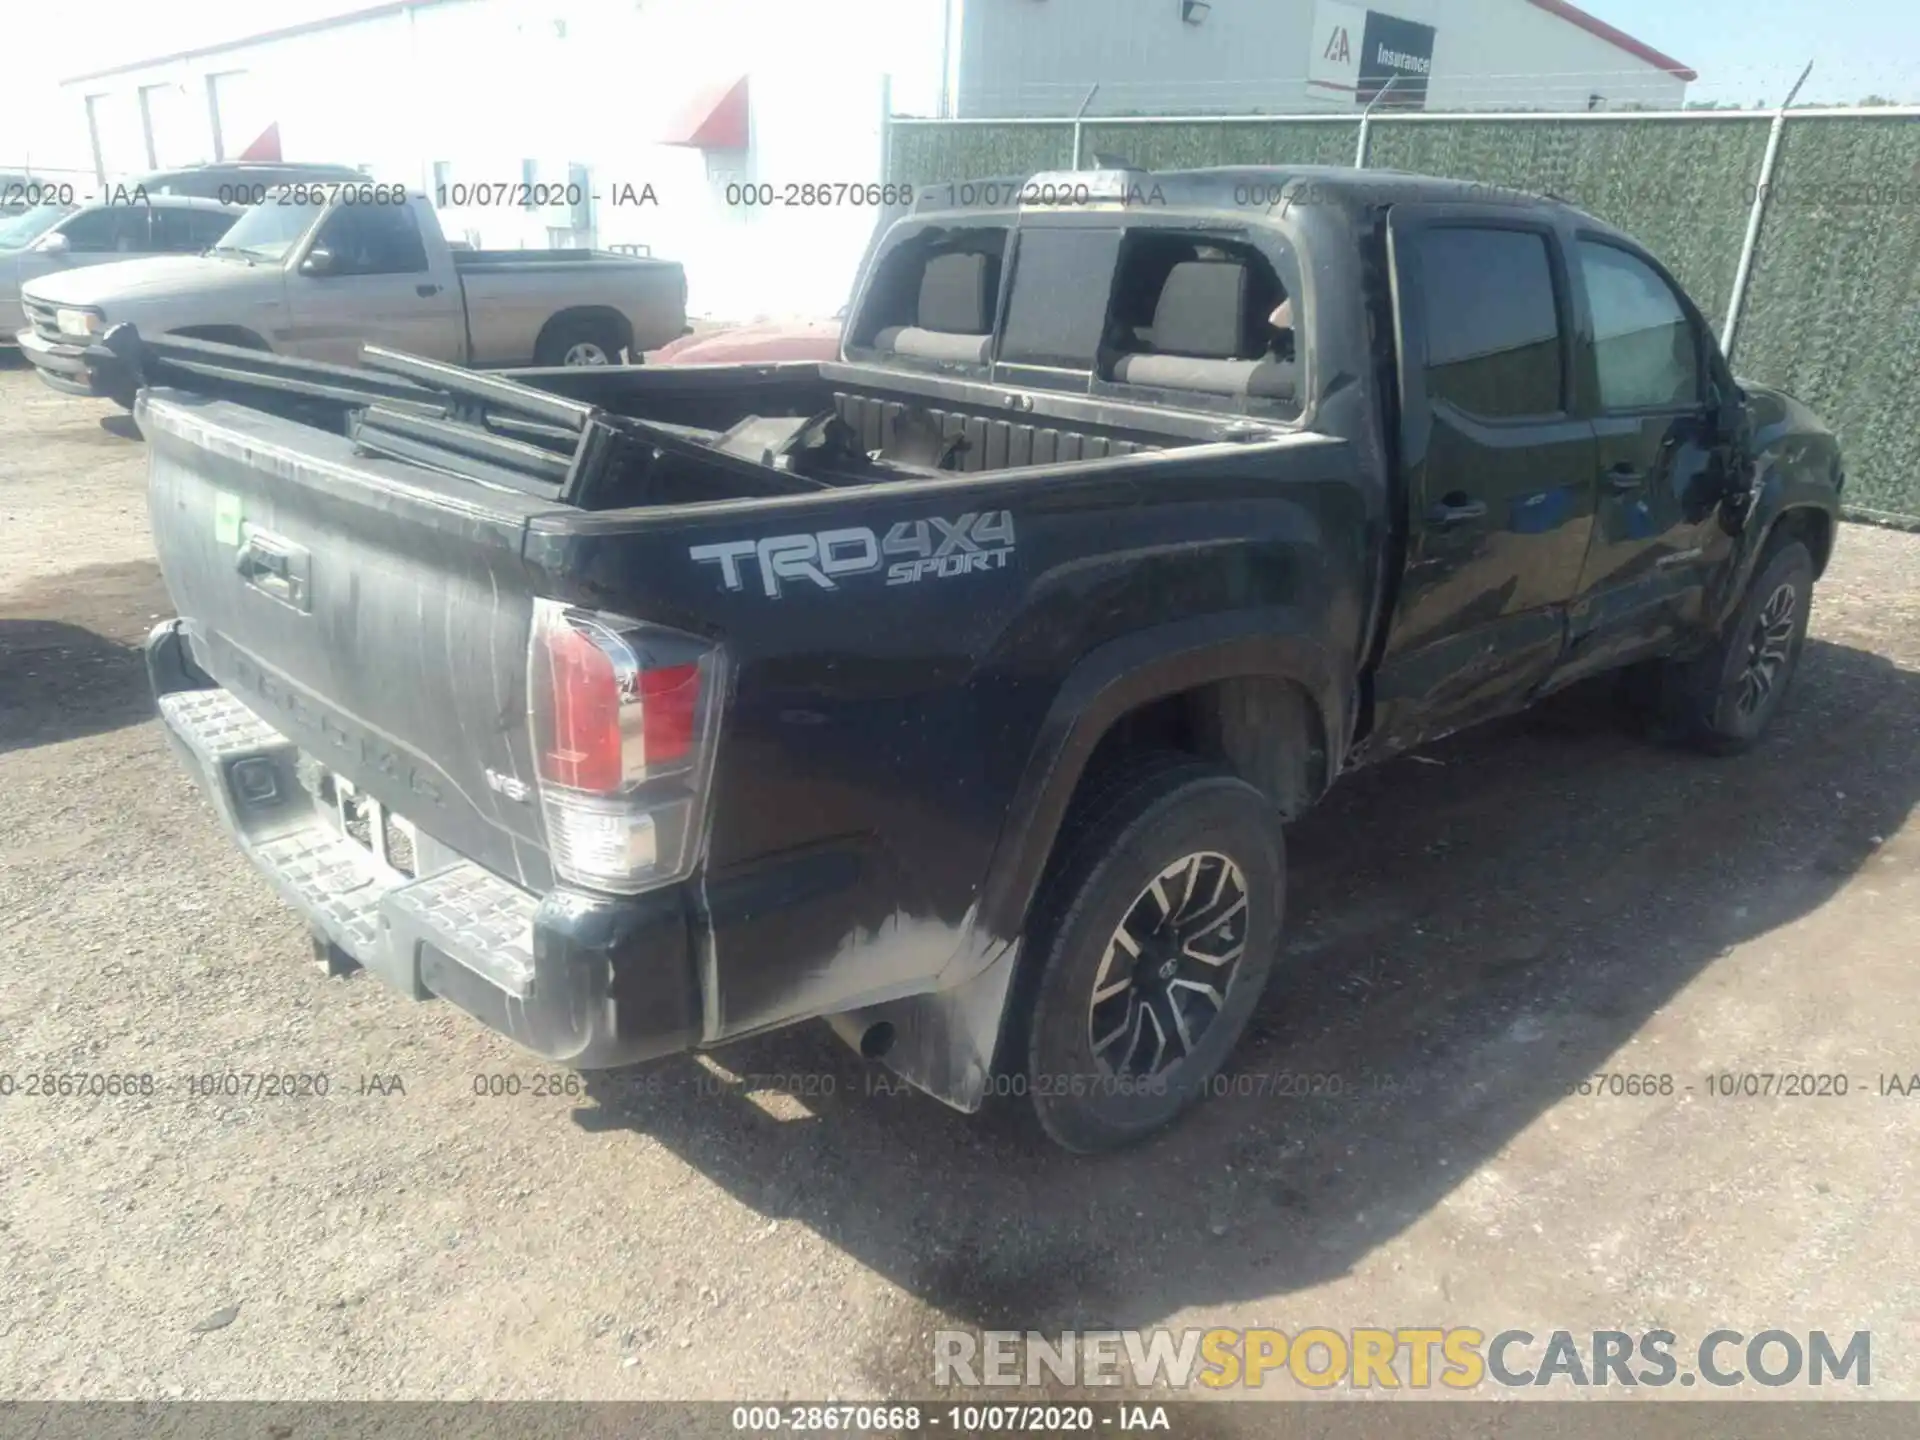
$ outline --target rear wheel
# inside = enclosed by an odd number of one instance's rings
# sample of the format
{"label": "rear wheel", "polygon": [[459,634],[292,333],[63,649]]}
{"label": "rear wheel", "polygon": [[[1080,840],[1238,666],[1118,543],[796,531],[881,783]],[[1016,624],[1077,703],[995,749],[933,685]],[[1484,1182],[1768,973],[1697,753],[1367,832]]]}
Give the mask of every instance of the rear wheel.
{"label": "rear wheel", "polygon": [[1743,603],[1712,648],[1694,660],[1669,663],[1659,674],[1659,706],[1663,722],[1676,739],[1715,754],[1735,754],[1754,746],[1779,710],[1798,666],[1809,621],[1815,570],[1807,547],[1796,539],[1777,540],[1760,562]]}
{"label": "rear wheel", "polygon": [[1256,789],[1216,765],[1161,756],[1112,780],[1077,815],[1034,933],[1042,958],[1026,1026],[1025,1081],[1040,1124],[1055,1141],[1074,1152],[1097,1152],[1132,1143],[1163,1127],[1203,1095],[1245,1027],[1274,964],[1284,904],[1284,845],[1278,813]]}
{"label": "rear wheel", "polygon": [[625,341],[612,321],[589,318],[555,323],[541,336],[536,348],[535,363],[542,366],[601,366],[619,364]]}

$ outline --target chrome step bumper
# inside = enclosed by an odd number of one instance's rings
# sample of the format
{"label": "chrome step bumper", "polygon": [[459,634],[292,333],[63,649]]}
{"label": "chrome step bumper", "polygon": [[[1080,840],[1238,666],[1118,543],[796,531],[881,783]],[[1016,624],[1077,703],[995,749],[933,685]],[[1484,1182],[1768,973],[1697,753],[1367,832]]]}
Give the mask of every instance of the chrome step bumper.
{"label": "chrome step bumper", "polygon": [[[389,819],[374,800],[357,800],[356,811],[367,817],[367,843],[350,834],[342,802],[327,803],[311,786],[319,769],[288,740],[223,688],[164,693],[157,702],[170,735],[240,847],[315,930],[357,963],[421,1000],[436,992],[424,980],[449,961],[515,1002],[529,1001],[535,990],[534,927],[539,897],[456,855],[425,862],[414,845],[416,876],[399,867],[387,839]],[[349,796],[351,785],[329,776]]]}

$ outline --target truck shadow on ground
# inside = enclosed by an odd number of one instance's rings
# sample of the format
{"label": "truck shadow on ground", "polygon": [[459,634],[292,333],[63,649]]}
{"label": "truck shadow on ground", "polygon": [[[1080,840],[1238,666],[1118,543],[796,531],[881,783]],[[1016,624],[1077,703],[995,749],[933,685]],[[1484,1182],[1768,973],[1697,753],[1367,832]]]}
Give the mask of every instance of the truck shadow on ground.
{"label": "truck shadow on ground", "polygon": [[173,610],[157,567],[151,560],[81,568],[14,591],[0,604],[7,613],[0,615],[0,753],[108,732],[155,717],[140,641],[154,617]]}
{"label": "truck shadow on ground", "polygon": [[111,731],[152,718],[154,711],[141,652],[84,628],[57,621],[0,619],[0,753]]}
{"label": "truck shadow on ground", "polygon": [[1120,1156],[1076,1160],[1038,1140],[1010,1101],[971,1121],[912,1091],[898,1092],[818,1025],[743,1043],[713,1056],[739,1084],[687,1059],[653,1072],[651,1094],[620,1071],[588,1078],[597,1105],[578,1112],[581,1124],[650,1134],[754,1210],[806,1225],[915,1297],[869,1364],[876,1376],[923,1373],[931,1355],[925,1332],[942,1325],[1047,1330],[1149,1325],[1181,1307],[1287,1293],[1340,1275],[1420,1217],[1617,1050],[1661,1006],[1730,948],[1824,905],[1905,822],[1920,790],[1920,677],[1871,652],[1811,641],[1797,689],[1768,744],[1746,758],[1712,760],[1653,746],[1583,694],[1348,779],[1290,834],[1294,870],[1287,954],[1220,1095],[1168,1135]]}

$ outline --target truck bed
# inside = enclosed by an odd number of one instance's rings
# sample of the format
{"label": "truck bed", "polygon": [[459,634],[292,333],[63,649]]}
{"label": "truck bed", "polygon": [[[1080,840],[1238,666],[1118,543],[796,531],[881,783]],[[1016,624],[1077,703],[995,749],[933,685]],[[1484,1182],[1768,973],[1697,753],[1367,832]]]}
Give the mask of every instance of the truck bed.
{"label": "truck bed", "polygon": [[[1194,644],[1298,661],[1318,712],[1338,716],[1363,634],[1378,538],[1353,445],[1329,436],[1030,392],[1017,410],[1002,389],[877,367],[811,364],[481,374],[375,351],[353,370],[114,331],[105,344],[139,381],[156,551],[177,611],[148,649],[167,720],[248,851],[333,944],[412,994],[448,997],[546,1057],[606,1065],[969,982],[1004,960],[1060,805],[1051,778],[1085,763],[1067,714],[1123,701],[1143,632],[1187,657]],[[587,711],[560,687],[592,667],[556,647],[581,624],[621,638],[626,689],[659,723],[616,753],[711,766],[640,775],[635,789],[561,809]],[[661,869],[633,895],[579,874],[582,864]],[[926,1079],[970,1106],[983,1070]],[[698,672],[702,711],[664,697]],[[645,804],[647,829],[619,831],[625,806]]]}
{"label": "truck bed", "polygon": [[224,399],[353,440],[357,451],[590,510],[770,496],[1139,457],[1212,445],[1231,455],[1244,442],[1284,437],[1285,427],[1158,411],[1149,430],[1128,409],[1074,396],[1034,397],[1031,409],[1011,419],[991,387],[831,362],[673,368],[626,367],[522,370],[485,375],[368,346],[362,368],[337,367],[172,336],[154,341],[117,331],[99,348],[130,372],[130,383]]}
{"label": "truck bed", "polygon": [[505,267],[519,271],[563,266],[572,269],[602,266],[641,267],[670,265],[674,262],[595,249],[573,248],[536,248],[532,249],[456,249],[452,251],[456,269],[466,271]]}

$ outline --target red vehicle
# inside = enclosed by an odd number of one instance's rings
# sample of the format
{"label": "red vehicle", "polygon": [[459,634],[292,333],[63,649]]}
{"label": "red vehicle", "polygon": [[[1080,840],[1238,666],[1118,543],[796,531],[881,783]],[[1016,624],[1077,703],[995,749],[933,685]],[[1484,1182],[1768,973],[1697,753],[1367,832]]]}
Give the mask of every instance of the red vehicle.
{"label": "red vehicle", "polygon": [[760,322],[682,336],[649,355],[649,364],[683,365],[835,360],[840,354],[841,319],[828,318]]}

